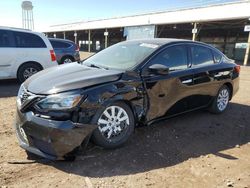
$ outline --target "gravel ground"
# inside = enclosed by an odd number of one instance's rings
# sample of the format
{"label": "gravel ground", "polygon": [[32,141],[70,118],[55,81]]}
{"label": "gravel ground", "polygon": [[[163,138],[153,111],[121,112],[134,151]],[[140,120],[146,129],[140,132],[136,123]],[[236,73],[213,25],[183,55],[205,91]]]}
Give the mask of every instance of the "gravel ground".
{"label": "gravel ground", "polygon": [[52,161],[36,158],[32,160],[28,160],[25,151],[18,146],[14,131],[12,127],[15,115],[15,98],[19,85],[14,81],[0,81],[0,187],[89,187],[186,187],[250,187],[250,67],[242,67],[241,75],[240,90],[231,102],[227,111],[221,115],[214,115],[204,111],[198,111],[157,123],[147,127],[141,127],[136,129],[134,134],[127,144],[123,147],[115,150],[104,150],[96,146],[90,145],[85,153],[80,153],[74,162]]}

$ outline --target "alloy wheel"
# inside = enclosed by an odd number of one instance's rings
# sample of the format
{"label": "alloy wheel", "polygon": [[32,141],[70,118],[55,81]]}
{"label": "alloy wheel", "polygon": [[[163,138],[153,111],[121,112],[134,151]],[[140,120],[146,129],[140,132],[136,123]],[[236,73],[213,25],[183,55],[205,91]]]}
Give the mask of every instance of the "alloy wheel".
{"label": "alloy wheel", "polygon": [[129,117],[126,111],[122,108],[118,106],[108,106],[110,107],[106,108],[98,120],[99,130],[104,137],[109,140],[118,138],[124,134],[129,126]]}
{"label": "alloy wheel", "polygon": [[221,90],[218,95],[217,100],[217,106],[220,111],[224,111],[226,108],[228,104],[229,98],[229,93],[228,89],[225,88]]}
{"label": "alloy wheel", "polygon": [[65,64],[70,63],[72,63],[72,60],[70,58],[66,58],[63,63]]}
{"label": "alloy wheel", "polygon": [[31,68],[26,68],[23,73],[23,77],[26,79],[27,79],[39,71],[34,68],[30,67]]}

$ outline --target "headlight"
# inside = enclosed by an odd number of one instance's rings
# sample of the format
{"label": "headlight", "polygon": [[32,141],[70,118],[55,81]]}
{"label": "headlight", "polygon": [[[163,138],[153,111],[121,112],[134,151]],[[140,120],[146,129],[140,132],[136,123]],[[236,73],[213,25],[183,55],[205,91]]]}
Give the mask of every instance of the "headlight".
{"label": "headlight", "polygon": [[17,107],[20,108],[21,106],[21,98],[24,92],[24,88],[23,84],[22,84],[19,89],[18,91],[17,100],[16,98],[17,102],[16,100],[17,104]]}
{"label": "headlight", "polygon": [[75,107],[81,100],[84,96],[83,96],[79,94],[65,93],[63,94],[59,94],[51,95],[43,99],[36,104],[40,109],[45,109],[50,110],[50,109],[54,110],[58,110],[69,109]]}

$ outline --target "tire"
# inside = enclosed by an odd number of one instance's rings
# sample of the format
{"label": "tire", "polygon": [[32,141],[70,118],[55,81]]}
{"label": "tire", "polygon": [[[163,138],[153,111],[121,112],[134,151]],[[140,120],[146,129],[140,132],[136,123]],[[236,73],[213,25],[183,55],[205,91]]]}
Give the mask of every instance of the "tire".
{"label": "tire", "polygon": [[226,110],[229,103],[230,95],[231,92],[229,88],[225,85],[223,85],[219,90],[217,95],[213,101],[209,109],[210,112],[215,114],[219,114],[225,111]]}
{"label": "tire", "polygon": [[124,103],[120,102],[116,102],[107,106],[103,109],[98,112],[94,117],[92,121],[92,123],[97,124],[99,125],[97,129],[93,132],[92,139],[92,140],[95,144],[107,149],[111,149],[119,147],[123,145],[129,138],[134,130],[135,125],[135,121],[133,113],[129,106]]}
{"label": "tire", "polygon": [[34,63],[27,63],[23,65],[18,69],[17,76],[18,82],[21,83],[23,82],[34,74],[42,70],[42,67]]}
{"label": "tire", "polygon": [[69,56],[64,56],[63,58],[62,56],[61,63],[61,64],[65,64],[74,62],[75,60],[73,57]]}

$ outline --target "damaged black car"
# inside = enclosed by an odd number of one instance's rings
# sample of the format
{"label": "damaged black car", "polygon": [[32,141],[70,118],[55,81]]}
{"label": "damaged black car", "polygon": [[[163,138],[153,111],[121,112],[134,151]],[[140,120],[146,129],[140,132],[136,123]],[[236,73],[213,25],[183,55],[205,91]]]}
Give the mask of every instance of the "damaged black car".
{"label": "damaged black car", "polygon": [[73,63],[47,69],[36,74],[24,82],[20,87],[17,99],[17,110],[15,126],[20,146],[29,152],[50,159],[64,159],[82,145],[90,139],[96,144],[105,148],[117,148],[126,142],[132,134],[135,127],[141,124],[150,124],[158,120],[171,117],[197,109],[206,108],[211,112],[219,114],[225,111],[230,101],[239,88],[239,77],[240,67],[215,48],[204,43],[173,39],[149,39],[147,40],[134,40],[122,42],[112,46],[94,55],[80,63]]}

